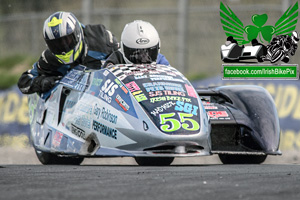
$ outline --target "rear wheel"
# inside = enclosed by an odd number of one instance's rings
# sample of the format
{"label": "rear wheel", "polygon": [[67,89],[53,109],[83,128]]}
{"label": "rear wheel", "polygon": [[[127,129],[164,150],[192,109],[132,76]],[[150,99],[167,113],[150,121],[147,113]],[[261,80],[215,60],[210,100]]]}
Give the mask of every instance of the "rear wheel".
{"label": "rear wheel", "polygon": [[79,157],[60,157],[54,154],[40,151],[39,150],[35,150],[37,156],[40,162],[44,165],[80,165],[84,159],[85,158]]}
{"label": "rear wheel", "polygon": [[173,162],[174,158],[175,157],[135,157],[135,159],[138,165],[143,166],[168,166]]}
{"label": "rear wheel", "polygon": [[266,160],[267,156],[268,155],[236,155],[220,154],[218,155],[220,159],[223,164],[260,164],[264,162]]}

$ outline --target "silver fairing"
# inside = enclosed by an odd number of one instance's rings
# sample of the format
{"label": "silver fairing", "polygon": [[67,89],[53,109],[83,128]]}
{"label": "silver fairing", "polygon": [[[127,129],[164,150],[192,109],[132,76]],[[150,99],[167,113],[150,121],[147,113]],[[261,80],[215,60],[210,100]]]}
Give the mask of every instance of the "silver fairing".
{"label": "silver fairing", "polygon": [[74,69],[61,80],[57,87],[48,94],[44,94],[42,98],[35,94],[29,96],[29,102],[31,125],[31,137],[34,147],[39,150],[67,155],[98,156],[178,156],[191,156],[210,155],[211,148],[210,133],[210,123],[201,101],[194,89],[187,79],[175,69],[169,66],[157,65],[117,65],[108,69],[86,71],[81,66]]}

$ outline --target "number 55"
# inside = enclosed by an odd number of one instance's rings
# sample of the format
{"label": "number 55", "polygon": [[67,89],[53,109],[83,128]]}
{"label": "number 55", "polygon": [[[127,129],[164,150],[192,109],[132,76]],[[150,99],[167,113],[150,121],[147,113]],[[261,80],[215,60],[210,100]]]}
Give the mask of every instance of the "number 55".
{"label": "number 55", "polygon": [[[189,118],[193,116],[193,114],[185,113],[178,113],[180,120],[180,121],[172,117],[176,114],[174,113],[167,113],[165,114],[160,114],[160,125],[161,123],[160,129],[165,132],[173,132],[179,130],[181,127],[186,130],[193,131],[198,130],[200,127],[198,122],[193,119]],[[188,121],[192,124],[185,123],[183,123],[187,121]],[[170,122],[172,124],[166,124],[166,122]]]}

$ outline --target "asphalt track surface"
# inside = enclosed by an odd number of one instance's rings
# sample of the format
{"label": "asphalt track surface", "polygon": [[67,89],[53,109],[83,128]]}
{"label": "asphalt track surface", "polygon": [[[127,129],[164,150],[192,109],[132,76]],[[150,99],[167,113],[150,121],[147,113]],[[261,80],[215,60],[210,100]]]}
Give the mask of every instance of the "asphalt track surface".
{"label": "asphalt track surface", "polygon": [[138,200],[136,199],[149,200],[159,199],[166,200],[173,200],[178,199],[182,200],[191,199],[195,200],[236,199],[248,200],[247,199],[294,200],[300,200],[300,165],[291,164],[235,165],[229,165],[216,164],[212,165],[174,165],[166,167],[142,167],[135,165],[97,165],[63,166],[55,165],[51,166],[35,165],[0,165],[0,199],[11,200],[9,199],[17,200],[26,199],[31,200],[40,199],[66,199],[70,200],[79,199],[89,200],[87,199],[115,200],[122,199],[127,200]]}

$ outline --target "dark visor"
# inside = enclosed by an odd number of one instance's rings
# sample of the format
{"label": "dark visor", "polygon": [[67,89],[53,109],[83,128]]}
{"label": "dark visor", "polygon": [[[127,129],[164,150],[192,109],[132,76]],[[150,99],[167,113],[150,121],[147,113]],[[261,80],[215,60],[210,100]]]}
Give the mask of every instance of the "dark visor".
{"label": "dark visor", "polygon": [[140,49],[132,48],[126,47],[128,46],[123,45],[124,49],[124,53],[126,58],[130,61],[135,64],[149,64],[156,61],[158,54],[159,46],[157,43],[157,45],[150,48]]}
{"label": "dark visor", "polygon": [[78,39],[73,32],[72,34],[68,35],[65,36],[57,39],[50,40],[46,40],[48,47],[52,53],[60,55],[64,53],[62,52],[66,53],[70,51],[75,48],[76,44],[78,43]]}

